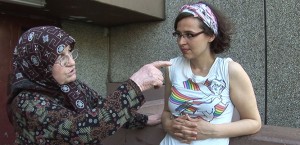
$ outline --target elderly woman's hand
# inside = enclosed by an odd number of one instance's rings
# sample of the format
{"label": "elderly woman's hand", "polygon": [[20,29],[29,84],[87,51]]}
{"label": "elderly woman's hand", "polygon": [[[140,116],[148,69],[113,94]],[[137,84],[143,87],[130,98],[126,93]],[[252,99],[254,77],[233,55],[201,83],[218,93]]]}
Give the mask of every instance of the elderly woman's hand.
{"label": "elderly woman's hand", "polygon": [[153,115],[149,115],[148,118],[147,125],[149,126],[153,126],[161,123],[161,114],[155,114]]}
{"label": "elderly woman's hand", "polygon": [[141,91],[144,91],[154,87],[159,87],[163,85],[163,79],[164,81],[163,74],[159,69],[159,68],[169,66],[171,65],[171,62],[167,61],[158,61],[145,65],[130,77],[131,81],[132,80],[140,87]]}

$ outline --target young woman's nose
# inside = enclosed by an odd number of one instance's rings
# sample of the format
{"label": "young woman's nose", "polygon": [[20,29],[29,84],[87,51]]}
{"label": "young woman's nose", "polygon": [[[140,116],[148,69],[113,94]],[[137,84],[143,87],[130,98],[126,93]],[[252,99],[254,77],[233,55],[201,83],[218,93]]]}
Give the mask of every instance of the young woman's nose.
{"label": "young woman's nose", "polygon": [[177,39],[177,43],[180,45],[186,44],[187,42],[185,37],[182,36]]}

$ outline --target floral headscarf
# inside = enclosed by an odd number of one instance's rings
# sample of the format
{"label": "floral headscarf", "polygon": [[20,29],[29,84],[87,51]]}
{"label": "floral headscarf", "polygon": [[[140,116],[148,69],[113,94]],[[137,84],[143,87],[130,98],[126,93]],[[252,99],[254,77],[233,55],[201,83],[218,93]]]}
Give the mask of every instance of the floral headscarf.
{"label": "floral headscarf", "polygon": [[180,13],[186,12],[187,13],[193,14],[194,17],[199,17],[208,27],[212,29],[215,35],[218,35],[218,27],[217,20],[214,14],[209,7],[205,4],[201,2],[197,2],[199,3],[189,4],[185,5],[180,8]]}

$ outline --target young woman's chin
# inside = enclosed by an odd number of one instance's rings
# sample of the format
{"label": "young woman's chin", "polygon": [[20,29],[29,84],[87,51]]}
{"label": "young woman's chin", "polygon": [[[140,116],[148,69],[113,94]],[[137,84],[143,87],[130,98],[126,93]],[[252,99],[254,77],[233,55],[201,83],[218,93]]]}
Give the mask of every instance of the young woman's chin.
{"label": "young woman's chin", "polygon": [[193,58],[193,56],[189,54],[183,54],[184,57],[189,60]]}

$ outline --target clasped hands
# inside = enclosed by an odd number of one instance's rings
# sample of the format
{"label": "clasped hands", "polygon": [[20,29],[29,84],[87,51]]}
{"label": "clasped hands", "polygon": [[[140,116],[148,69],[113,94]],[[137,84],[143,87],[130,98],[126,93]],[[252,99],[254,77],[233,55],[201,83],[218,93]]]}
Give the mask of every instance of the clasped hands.
{"label": "clasped hands", "polygon": [[180,141],[184,143],[190,143],[191,141],[198,140],[202,140],[207,139],[212,137],[210,136],[213,132],[213,125],[210,123],[200,118],[191,118],[191,117],[187,115],[183,115],[176,118],[172,118],[170,119],[166,130],[170,135],[174,137]]}

